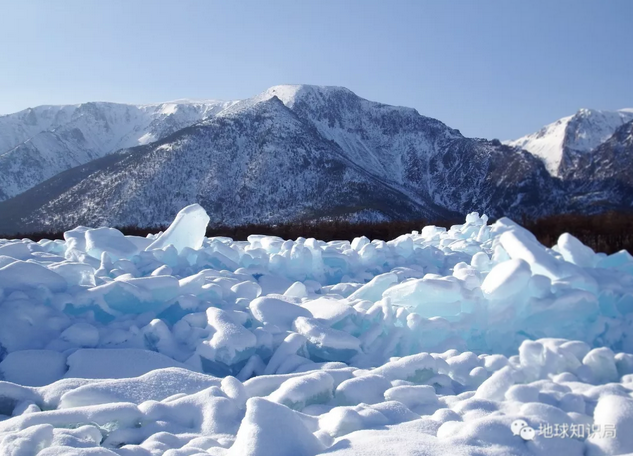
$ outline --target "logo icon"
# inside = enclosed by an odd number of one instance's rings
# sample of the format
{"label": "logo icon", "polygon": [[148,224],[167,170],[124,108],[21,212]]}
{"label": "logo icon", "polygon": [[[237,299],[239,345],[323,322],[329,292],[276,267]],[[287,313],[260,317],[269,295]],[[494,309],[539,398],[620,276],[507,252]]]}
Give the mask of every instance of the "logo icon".
{"label": "logo icon", "polygon": [[533,440],[536,434],[535,430],[531,427],[528,424],[525,420],[519,419],[512,422],[511,427],[512,433],[516,436],[520,436],[524,440],[528,441]]}

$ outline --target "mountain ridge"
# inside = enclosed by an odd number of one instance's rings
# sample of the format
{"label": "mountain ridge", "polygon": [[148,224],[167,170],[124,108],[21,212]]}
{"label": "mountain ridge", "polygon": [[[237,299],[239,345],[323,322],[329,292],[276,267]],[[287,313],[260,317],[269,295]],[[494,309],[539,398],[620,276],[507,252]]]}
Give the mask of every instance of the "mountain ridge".
{"label": "mountain ridge", "polygon": [[[302,122],[278,100],[272,99],[255,105],[248,118],[236,113],[217,117],[175,133],[167,140],[120,153],[103,167],[99,168],[68,191],[64,191],[49,203],[48,210],[36,209],[33,223],[43,220],[46,226],[54,226],[62,220],[75,224],[94,223],[108,223],[119,215],[118,224],[145,225],[151,219],[157,225],[167,222],[184,202],[183,197],[202,200],[208,207],[212,207],[212,221],[217,223],[235,219],[235,209],[221,201],[239,202],[248,200],[249,204],[241,205],[255,220],[268,221],[272,207],[277,213],[277,220],[283,220],[296,212],[310,212],[311,218],[344,209],[344,204],[337,204],[340,198],[327,196],[332,192],[346,195],[345,204],[354,204],[364,196],[363,209],[372,209],[372,205],[379,205],[401,215],[412,209],[419,209],[419,202],[400,202],[402,195],[394,192],[386,185],[366,175],[337,156],[333,157],[331,145],[323,141],[310,126]],[[295,176],[292,198],[272,198],[272,204],[258,189],[264,187],[287,196],[291,192],[275,190],[275,184],[280,185],[275,170],[285,167],[291,169],[286,175]],[[91,212],[88,219],[81,217],[92,209],[94,198],[102,193],[103,187],[117,195]],[[189,185],[179,186],[175,191],[165,190],[173,180],[179,179],[183,174],[188,175]],[[345,185],[324,181],[319,171],[333,169],[329,176],[337,176]],[[279,154],[274,153],[285,146],[289,152],[296,145],[299,155]],[[212,140],[222,145],[209,152],[204,148]],[[123,179],[115,171],[121,169],[133,176]],[[266,142],[280,142],[282,147],[267,147]],[[71,169],[61,179],[66,182],[73,174]],[[19,220],[19,226],[32,226],[27,221]],[[102,187],[94,189],[96,180],[104,182]],[[248,156],[248,159],[234,160],[239,154]],[[244,168],[253,163],[259,164],[250,170]],[[206,191],[201,193],[193,186],[200,186]],[[227,154],[233,156],[231,162],[224,159]],[[377,187],[382,189],[380,194],[371,191]],[[363,190],[362,195],[355,190],[356,185]],[[310,197],[321,193],[323,197],[315,199]],[[184,145],[187,150],[178,156]],[[238,135],[242,142],[233,141]],[[238,162],[242,167],[230,166]],[[248,135],[237,134],[248,130]],[[389,203],[380,203],[384,197]],[[274,170],[265,172],[267,166]],[[365,198],[370,195],[369,204]]]}
{"label": "mountain ridge", "polygon": [[590,152],[608,139],[619,126],[633,120],[633,109],[627,108],[611,111],[582,108],[572,115],[564,117],[543,127],[538,131],[515,140],[505,141],[506,144],[526,150],[543,160],[550,173],[554,176],[559,176],[566,171],[564,161],[574,154]]}
{"label": "mountain ridge", "polygon": [[[69,169],[0,204],[0,231],[63,229],[76,225],[125,225],[156,226],[168,222],[183,205],[198,202],[205,206],[215,224],[273,223],[333,217],[363,220],[430,218],[453,218],[456,214],[476,210],[494,216],[533,217],[582,208],[603,183],[582,186],[564,174],[552,175],[539,155],[499,141],[464,137],[461,133],[438,120],[420,115],[415,109],[387,105],[363,99],[344,87],[286,85],[272,87],[251,98],[210,107],[212,114],[171,132],[161,116],[162,136],[155,141],[118,150]],[[610,187],[619,205],[624,207],[626,187]],[[567,160],[579,162],[577,153]]]}
{"label": "mountain ridge", "polygon": [[0,117],[0,200],[8,199],[42,182],[60,172],[131,146],[146,144],[199,121],[227,107],[232,102],[194,103],[164,103],[148,105],[137,105],[101,102],[90,102],[74,105],[50,106],[27,109],[14,114]]}

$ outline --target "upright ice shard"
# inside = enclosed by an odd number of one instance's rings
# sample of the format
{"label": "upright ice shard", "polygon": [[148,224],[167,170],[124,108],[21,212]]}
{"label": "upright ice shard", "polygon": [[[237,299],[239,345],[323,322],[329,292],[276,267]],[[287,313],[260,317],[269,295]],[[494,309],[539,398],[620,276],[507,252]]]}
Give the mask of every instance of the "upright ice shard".
{"label": "upright ice shard", "polygon": [[162,249],[172,244],[180,253],[186,247],[196,250],[202,246],[207,226],[210,219],[205,210],[198,204],[192,204],[182,209],[176,216],[170,227],[151,244],[146,250]]}

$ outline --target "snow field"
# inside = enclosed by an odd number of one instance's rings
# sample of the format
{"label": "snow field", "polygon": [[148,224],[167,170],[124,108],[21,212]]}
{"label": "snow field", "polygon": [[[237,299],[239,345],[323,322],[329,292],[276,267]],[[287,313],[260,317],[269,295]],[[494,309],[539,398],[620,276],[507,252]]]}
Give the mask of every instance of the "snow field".
{"label": "snow field", "polygon": [[[243,242],[203,236],[209,217],[199,205],[184,208],[167,232],[145,238],[126,236],[113,229],[80,227],[66,233],[64,241],[0,241],[0,381],[0,455],[283,455],[350,454],[579,455],[609,455],[633,453],[633,360],[633,258],[627,253],[597,254],[566,233],[551,250],[539,244],[533,235],[507,218],[488,226],[486,217],[469,213],[464,224],[449,228],[428,227],[387,242],[362,238],[348,241],[288,240],[255,234]],[[520,419],[537,432],[531,441],[513,434],[512,423]]]}

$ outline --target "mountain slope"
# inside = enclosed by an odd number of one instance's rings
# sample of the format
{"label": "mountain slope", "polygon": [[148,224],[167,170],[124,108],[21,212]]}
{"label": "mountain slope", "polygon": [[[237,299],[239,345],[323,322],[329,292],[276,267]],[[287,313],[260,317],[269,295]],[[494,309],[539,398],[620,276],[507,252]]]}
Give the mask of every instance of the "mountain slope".
{"label": "mountain slope", "polygon": [[586,212],[600,212],[606,210],[633,210],[633,120],[618,128],[612,136],[589,153],[576,155],[568,162],[568,169],[573,171],[568,174],[567,183],[570,194],[574,195],[572,202],[574,210]]}
{"label": "mountain slope", "polygon": [[[90,165],[76,168],[46,182],[15,199],[37,200],[36,195],[53,194],[52,198],[28,209],[31,213],[24,219],[8,217],[17,223],[13,226],[33,229],[43,227],[56,229],[80,224],[97,225],[102,224],[147,226],[168,223],[182,206],[190,201],[198,201],[209,211],[213,223],[276,222],[301,218],[312,219],[330,215],[381,214],[396,218],[418,213],[442,217],[448,214],[446,210],[418,200],[414,201],[347,160],[341,150],[321,137],[313,127],[300,119],[275,97],[241,110],[224,113],[195,126],[184,129],[162,141],[101,159],[94,168],[85,171]],[[20,208],[10,200],[1,205],[4,212],[15,214]]]}
{"label": "mountain slope", "polygon": [[111,103],[88,103],[66,106],[43,106],[0,117],[0,201],[16,195],[63,171],[90,161],[121,149],[151,142],[157,140],[215,114],[232,103],[215,101],[197,102],[186,101],[149,105],[130,105]]}
{"label": "mountain slope", "polygon": [[569,166],[568,161],[573,161],[575,156],[590,152],[609,138],[617,128],[633,119],[633,110],[627,109],[616,111],[603,111],[587,109],[582,109],[573,115],[561,119],[544,127],[537,132],[512,141],[507,141],[508,145],[526,150],[543,160],[549,172],[554,176],[562,176]]}
{"label": "mountain slope", "polygon": [[[494,142],[463,137],[459,132],[434,119],[420,115],[415,109],[391,106],[362,99],[346,88],[297,85],[273,87],[252,99],[248,104],[277,95],[298,116],[313,125],[323,137],[338,144],[350,161],[357,163],[369,172],[390,182],[404,193],[414,198],[421,195],[452,211],[461,212],[475,210],[486,211],[491,214],[511,213],[516,214],[531,214],[536,206],[540,205],[557,193],[555,186],[540,162],[528,154],[517,154],[510,148]],[[532,204],[519,207],[521,201],[533,200]]]}
{"label": "mountain slope", "polygon": [[4,230],[62,229],[79,224],[135,225],[150,226],[168,222],[183,205],[198,201],[211,214],[212,223],[235,224],[254,222],[275,222],[337,216],[349,218],[382,219],[447,218],[456,213],[474,210],[485,211],[490,215],[537,215],[557,207],[560,190],[539,159],[528,153],[494,142],[467,138],[437,120],[422,116],[413,109],[389,106],[364,100],[345,88],[308,86],[276,86],[255,97],[232,104],[202,123],[183,129],[160,141],[131,149],[68,171],[1,205],[0,211],[5,214]]}

